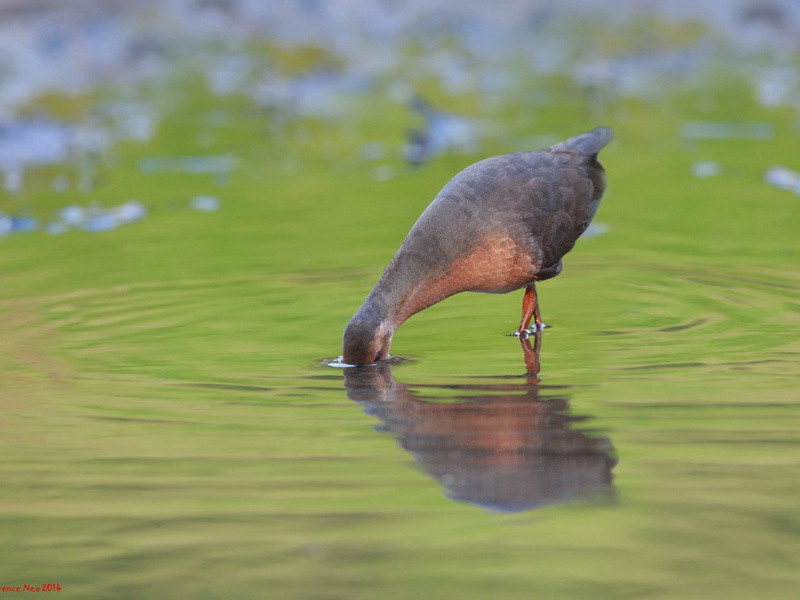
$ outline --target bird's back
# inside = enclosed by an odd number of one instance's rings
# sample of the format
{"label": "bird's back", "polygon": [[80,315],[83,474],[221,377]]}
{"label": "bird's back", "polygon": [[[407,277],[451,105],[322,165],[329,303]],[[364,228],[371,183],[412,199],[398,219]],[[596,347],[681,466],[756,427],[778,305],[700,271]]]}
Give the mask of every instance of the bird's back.
{"label": "bird's back", "polygon": [[431,249],[437,264],[470,252],[476,241],[483,239],[486,235],[507,236],[537,257],[541,270],[553,266],[569,251],[594,216],[605,187],[605,173],[597,158],[597,153],[611,138],[611,129],[599,129],[568,140],[542,151],[514,153],[485,159],[468,167],[453,178],[442,190],[421,217],[408,236],[407,243],[414,243],[417,237],[424,238],[424,245]]}

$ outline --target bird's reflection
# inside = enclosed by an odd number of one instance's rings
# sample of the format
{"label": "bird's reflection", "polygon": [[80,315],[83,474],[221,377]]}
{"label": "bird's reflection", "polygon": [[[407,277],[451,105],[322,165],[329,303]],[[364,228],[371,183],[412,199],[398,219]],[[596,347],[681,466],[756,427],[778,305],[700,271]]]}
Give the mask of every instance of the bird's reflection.
{"label": "bird's reflection", "polygon": [[[347,397],[365,406],[365,411],[382,420],[384,430],[394,435],[402,447],[412,454],[422,469],[441,484],[450,498],[503,512],[518,512],[578,497],[609,496],[612,491],[612,470],[617,462],[610,439],[594,436],[581,426],[587,418],[570,415],[568,388],[542,387],[537,377],[541,336],[537,333],[532,347],[529,339],[520,339],[528,374],[519,381],[497,384],[482,383],[478,380],[446,385],[418,385],[399,383],[393,379],[390,363],[347,369],[344,373]],[[449,402],[442,402],[442,390],[448,390]]]}

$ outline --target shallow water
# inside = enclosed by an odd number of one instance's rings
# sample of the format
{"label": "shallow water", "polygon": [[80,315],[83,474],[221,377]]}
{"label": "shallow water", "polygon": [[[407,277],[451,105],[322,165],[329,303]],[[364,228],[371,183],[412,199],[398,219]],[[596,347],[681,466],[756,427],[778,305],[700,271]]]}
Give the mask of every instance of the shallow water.
{"label": "shallow water", "polygon": [[[526,375],[526,354],[518,339],[505,335],[515,325],[518,296],[461,295],[410,320],[399,333],[394,347],[413,356],[399,364],[343,370],[320,366],[317,355],[335,348],[336,332],[361,293],[349,280],[295,273],[267,278],[226,278],[91,288],[2,305],[7,325],[2,351],[15,362],[3,374],[2,535],[4,572],[12,583],[56,581],[74,597],[189,597],[406,598],[430,595],[517,598],[533,593],[547,597],[791,597],[797,587],[799,428],[797,409],[797,277],[791,272],[711,269],[687,261],[667,267],[633,262],[607,269],[599,238],[579,247],[564,274],[540,289],[544,311],[553,325],[542,333],[540,377]],[[303,324],[325,304],[340,314],[337,322],[301,335]]]}
{"label": "shallow water", "polygon": [[[445,154],[414,170],[401,157],[405,110],[367,93],[350,123],[286,122],[280,135],[269,137],[263,114],[234,100],[189,93],[188,109],[167,116],[152,142],[118,148],[90,193],[54,193],[51,177],[76,177],[69,169],[26,175],[24,193],[1,196],[3,212],[49,218],[67,205],[118,205],[135,197],[147,209],[145,218],[110,232],[10,233],[0,244],[0,585],[59,583],[69,597],[264,598],[793,598],[799,586],[800,496],[800,306],[797,238],[800,196],[765,184],[763,174],[777,163],[800,170],[796,114],[757,106],[735,85],[649,103],[623,100],[601,107],[556,80],[524,132],[516,108],[501,116],[521,138],[563,137],[605,122],[615,126],[617,138],[601,155],[610,183],[593,232],[565,258],[563,274],[538,286],[546,330],[526,341],[507,335],[518,326],[522,294],[460,294],[413,317],[395,335],[390,363],[356,369],[330,368],[324,362],[340,352],[341,332],[424,207],[452,174],[480,157],[521,148],[495,139],[476,154]],[[683,139],[685,122],[733,122],[774,125],[774,139]],[[158,158],[234,156],[237,166],[224,174],[140,168]],[[692,166],[704,160],[719,166],[708,177],[692,177]],[[362,149],[377,140],[387,153],[365,161]],[[214,198],[214,211],[192,210],[192,198]]]}

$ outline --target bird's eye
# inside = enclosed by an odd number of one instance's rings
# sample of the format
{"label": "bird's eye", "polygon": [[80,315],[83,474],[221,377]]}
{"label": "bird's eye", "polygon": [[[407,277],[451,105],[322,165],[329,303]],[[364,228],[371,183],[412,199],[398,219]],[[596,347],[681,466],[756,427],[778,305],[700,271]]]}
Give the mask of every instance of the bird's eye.
{"label": "bird's eye", "polygon": [[381,354],[379,351],[375,356],[373,362],[378,362],[380,359]]}

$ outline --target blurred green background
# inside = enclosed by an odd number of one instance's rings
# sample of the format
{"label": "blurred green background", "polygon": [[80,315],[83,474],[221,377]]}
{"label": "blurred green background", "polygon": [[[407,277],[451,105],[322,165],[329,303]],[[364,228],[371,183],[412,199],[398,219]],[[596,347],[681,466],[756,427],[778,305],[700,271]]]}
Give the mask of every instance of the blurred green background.
{"label": "blurred green background", "polygon": [[[800,367],[797,233],[800,225],[800,10],[794,2],[553,3],[255,2],[0,2],[0,476],[0,586],[60,584],[68,597],[447,598],[793,598],[798,587],[800,424],[796,407]],[[594,226],[566,258],[563,275],[538,287],[545,322],[539,379],[527,378],[518,341],[505,335],[518,325],[521,295],[460,294],[412,318],[396,335],[392,350],[411,359],[356,382],[322,363],[340,353],[341,332],[425,206],[456,172],[487,155],[540,148],[601,124],[615,127],[616,139],[601,155],[610,182]],[[561,482],[561,492],[543,491],[521,511],[469,499],[459,479],[527,464],[531,454],[542,460],[531,478]],[[570,457],[602,458],[607,481],[584,494],[584,470],[557,462],[551,432],[586,443]],[[475,421],[440,407],[455,403],[484,416]],[[488,406],[513,416],[500,423],[485,417]],[[509,442],[503,463],[486,446]]]}

